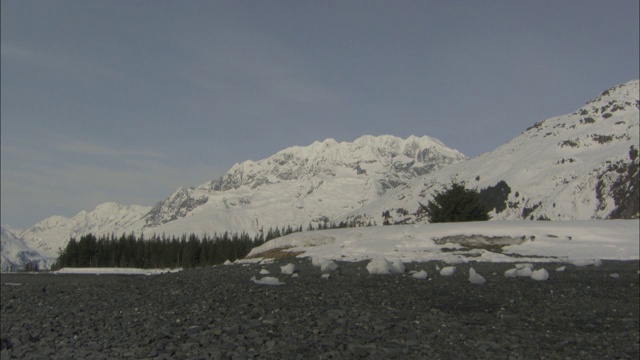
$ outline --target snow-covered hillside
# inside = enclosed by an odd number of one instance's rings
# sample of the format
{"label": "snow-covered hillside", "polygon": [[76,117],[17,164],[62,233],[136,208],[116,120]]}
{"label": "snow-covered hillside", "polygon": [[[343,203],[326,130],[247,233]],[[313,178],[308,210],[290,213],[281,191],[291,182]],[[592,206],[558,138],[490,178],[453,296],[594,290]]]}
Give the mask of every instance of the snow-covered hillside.
{"label": "snow-covered hillside", "polygon": [[382,211],[389,211],[392,223],[408,223],[424,221],[419,212],[419,202],[424,203],[431,199],[435,191],[440,191],[454,181],[465,183],[467,187],[482,190],[492,209],[492,219],[530,219],[547,218],[551,220],[625,218],[638,218],[638,190],[640,117],[639,82],[635,80],[608,90],[573,113],[548,119],[537,123],[517,137],[493,151],[424,176],[398,187],[379,199],[346,216],[342,220],[350,221],[355,219],[362,223],[375,219],[380,219]]}
{"label": "snow-covered hillside", "polygon": [[24,243],[22,239],[17,236],[11,231],[3,226],[0,229],[0,271],[4,272],[9,271],[16,271],[23,270],[27,264],[37,267],[39,269],[48,269],[50,265],[55,259],[42,256],[36,251],[30,248]]}

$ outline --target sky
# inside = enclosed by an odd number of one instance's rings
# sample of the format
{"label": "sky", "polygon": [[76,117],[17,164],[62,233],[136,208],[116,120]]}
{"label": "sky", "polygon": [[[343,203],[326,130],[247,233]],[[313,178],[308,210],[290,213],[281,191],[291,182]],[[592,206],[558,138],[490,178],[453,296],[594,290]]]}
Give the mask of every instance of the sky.
{"label": "sky", "polygon": [[363,135],[432,136],[471,158],[497,148],[540,120],[572,112],[608,88],[639,77],[639,4],[638,0],[510,1],[170,1],[2,0],[1,5],[1,120],[0,124],[1,224],[24,229],[51,215],[73,216],[107,201],[152,206],[181,186],[194,186],[219,177],[235,163],[266,158],[284,148],[330,138],[350,142]]}

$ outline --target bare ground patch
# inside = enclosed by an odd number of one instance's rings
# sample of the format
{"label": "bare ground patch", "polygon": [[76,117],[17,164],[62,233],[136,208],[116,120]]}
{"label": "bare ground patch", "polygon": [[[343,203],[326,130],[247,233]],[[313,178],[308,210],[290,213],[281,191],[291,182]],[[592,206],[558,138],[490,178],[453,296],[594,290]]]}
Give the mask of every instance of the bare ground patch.
{"label": "bare ground patch", "polygon": [[440,251],[447,252],[475,249],[484,249],[493,252],[501,253],[504,246],[517,245],[522,244],[526,239],[526,237],[514,237],[502,236],[490,237],[479,235],[455,235],[432,239],[437,245],[451,244],[457,244],[463,247],[463,249],[454,249],[444,248]]}
{"label": "bare ground patch", "polygon": [[251,256],[247,256],[248,259],[255,258],[263,258],[282,259],[295,257],[305,252],[302,251],[287,251],[290,247],[283,247],[279,248],[275,248]]}

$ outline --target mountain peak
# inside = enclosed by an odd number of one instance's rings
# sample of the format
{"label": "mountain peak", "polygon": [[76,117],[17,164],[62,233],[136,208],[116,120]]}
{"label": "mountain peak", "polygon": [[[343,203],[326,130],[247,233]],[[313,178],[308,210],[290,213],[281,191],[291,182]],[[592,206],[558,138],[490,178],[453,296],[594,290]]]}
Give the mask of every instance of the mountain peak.
{"label": "mountain peak", "polygon": [[439,141],[426,136],[419,138],[415,136],[405,139],[389,135],[377,136],[365,135],[352,142],[339,142],[330,138],[321,142],[317,141],[307,146],[294,146],[280,151],[270,157],[257,161],[246,161],[235,165],[223,176],[218,180],[201,185],[198,189],[207,189],[217,191],[224,191],[238,188],[242,186],[247,186],[253,189],[265,184],[323,175],[334,176],[337,168],[344,167],[354,169],[358,166],[368,167],[371,171],[377,171],[374,166],[381,166],[388,169],[392,167],[397,170],[404,166],[397,166],[404,162],[406,168],[427,167],[416,172],[425,173],[436,168],[435,163],[447,164],[467,159],[464,155],[456,150],[448,148]]}
{"label": "mountain peak", "polygon": [[[246,161],[235,165],[219,179],[205,183],[191,190],[176,192],[156,206],[146,217],[146,225],[155,227],[199,212],[196,208],[215,207],[217,202],[224,204],[225,211],[242,204],[248,207],[257,192],[288,192],[281,195],[277,201],[281,202],[303,214],[305,199],[322,194],[316,201],[321,202],[329,200],[342,204],[337,212],[346,206],[351,209],[353,203],[363,203],[381,195],[386,191],[419,176],[456,162],[466,160],[465,156],[456,150],[448,148],[438,141],[427,136],[404,139],[389,135],[376,136],[365,135],[352,142],[339,142],[331,138],[304,146],[295,146],[284,149],[269,157],[258,161]],[[261,221],[257,218],[243,221],[255,230],[255,223]],[[351,193],[339,195],[347,187],[351,187]],[[275,199],[263,205],[275,206]],[[270,211],[261,207],[256,213]],[[264,214],[270,218],[274,214]],[[339,201],[331,198],[340,197]],[[275,225],[281,221],[274,221]],[[236,229],[240,231],[250,229]]]}

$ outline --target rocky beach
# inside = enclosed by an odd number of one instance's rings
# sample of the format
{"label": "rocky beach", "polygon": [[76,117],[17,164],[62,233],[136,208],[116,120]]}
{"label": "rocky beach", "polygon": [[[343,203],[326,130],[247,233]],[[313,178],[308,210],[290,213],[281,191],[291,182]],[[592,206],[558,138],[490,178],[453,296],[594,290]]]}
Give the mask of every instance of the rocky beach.
{"label": "rocky beach", "polygon": [[[535,269],[545,268],[551,276],[545,281],[536,281],[528,277],[509,278],[503,274],[515,265],[506,263],[457,263],[454,275],[442,277],[435,268],[446,265],[438,262],[407,263],[407,273],[371,276],[366,269],[367,262],[338,262],[339,269],[322,278],[320,268],[312,266],[310,259],[293,258],[262,264],[236,264],[192,269],[154,276],[108,275],[1,274],[1,359],[251,359],[572,359],[637,359],[639,355],[639,261],[604,261],[601,266],[567,266],[562,272],[554,271],[564,263],[535,263]],[[276,277],[285,284],[276,286],[255,284],[250,278]],[[487,280],[483,285],[469,282],[470,267]],[[297,276],[281,274],[280,266],[294,263]],[[410,274],[421,269],[427,271],[428,279],[415,279]]]}

